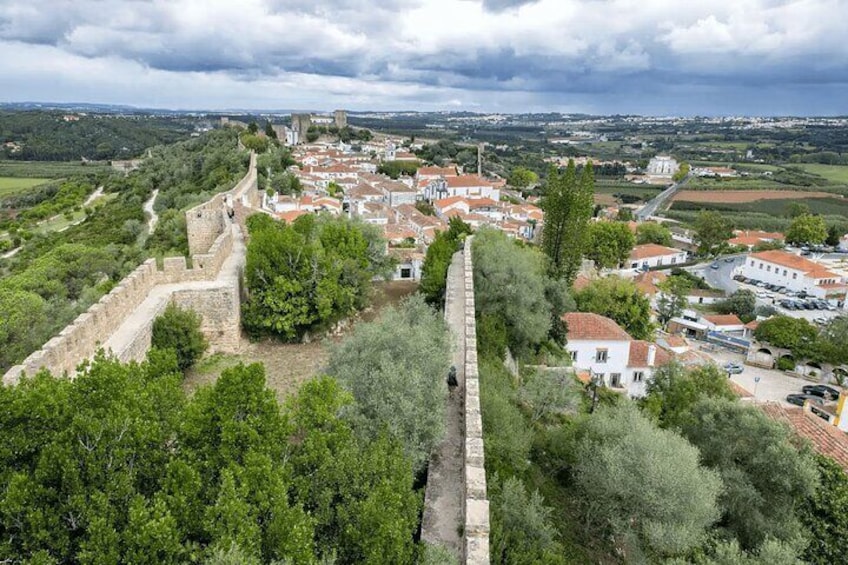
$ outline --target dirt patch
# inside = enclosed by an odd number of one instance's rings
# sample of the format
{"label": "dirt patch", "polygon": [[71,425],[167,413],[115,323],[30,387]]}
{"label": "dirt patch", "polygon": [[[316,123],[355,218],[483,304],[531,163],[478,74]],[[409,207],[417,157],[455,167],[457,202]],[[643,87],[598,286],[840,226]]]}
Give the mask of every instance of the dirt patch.
{"label": "dirt patch", "polygon": [[214,383],[223,371],[241,363],[248,364],[258,362],[265,366],[267,385],[276,392],[279,400],[283,400],[298,389],[301,383],[319,373],[325,365],[328,358],[328,345],[340,341],[358,322],[374,320],[382,309],[390,305],[394,305],[416,291],[417,283],[404,281],[392,281],[384,283],[375,284],[372,306],[360,313],[340,335],[330,338],[314,340],[308,343],[285,344],[274,340],[265,340],[258,342],[251,342],[243,337],[239,345],[239,354],[216,354],[203,359],[189,371],[184,382],[184,388],[190,394],[202,386]]}
{"label": "dirt patch", "polygon": [[594,193],[594,203],[598,205],[607,206],[612,206],[617,204],[617,200],[612,194],[600,193]]}
{"label": "dirt patch", "polygon": [[820,192],[806,192],[786,190],[684,190],[679,192],[673,197],[674,201],[713,203],[741,203],[754,202],[760,200],[806,199],[817,198],[842,198],[834,193]]}

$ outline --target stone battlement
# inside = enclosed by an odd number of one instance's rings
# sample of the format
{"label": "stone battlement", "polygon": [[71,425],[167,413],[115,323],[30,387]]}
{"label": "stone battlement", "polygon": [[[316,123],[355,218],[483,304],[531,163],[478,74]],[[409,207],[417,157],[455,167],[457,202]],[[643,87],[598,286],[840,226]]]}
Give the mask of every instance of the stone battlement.
{"label": "stone battlement", "polygon": [[473,237],[467,237],[464,243],[463,274],[465,289],[465,372],[463,473],[464,479],[463,529],[464,535],[463,559],[465,564],[486,565],[490,562],[489,551],[490,520],[485,467],[485,462],[477,351],[474,286],[471,244]]}
{"label": "stone battlement", "polygon": [[[256,190],[255,155],[251,155],[250,171],[230,191],[216,195],[208,201],[186,212],[191,262],[184,257],[166,257],[160,269],[154,259],[148,259],[128,275],[106,295],[20,364],[9,369],[3,377],[3,384],[14,384],[25,374],[32,375],[44,367],[56,375],[73,376],[78,365],[112,340],[120,349],[112,352],[123,361],[142,359],[149,346],[153,320],[172,301],[184,307],[195,309],[203,318],[202,328],[214,350],[227,351],[237,346],[240,318],[238,276],[244,254],[243,231],[228,215],[228,203]],[[112,339],[118,331],[135,333],[119,339]],[[127,328],[128,318],[134,322]],[[241,257],[233,258],[236,251]]]}

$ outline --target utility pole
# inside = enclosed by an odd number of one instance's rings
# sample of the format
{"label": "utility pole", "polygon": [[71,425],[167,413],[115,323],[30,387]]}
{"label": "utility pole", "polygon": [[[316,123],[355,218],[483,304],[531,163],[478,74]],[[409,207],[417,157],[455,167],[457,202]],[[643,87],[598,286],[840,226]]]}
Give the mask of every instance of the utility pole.
{"label": "utility pole", "polygon": [[484,145],[483,143],[479,143],[478,146],[477,172],[477,176],[482,176],[482,156]]}

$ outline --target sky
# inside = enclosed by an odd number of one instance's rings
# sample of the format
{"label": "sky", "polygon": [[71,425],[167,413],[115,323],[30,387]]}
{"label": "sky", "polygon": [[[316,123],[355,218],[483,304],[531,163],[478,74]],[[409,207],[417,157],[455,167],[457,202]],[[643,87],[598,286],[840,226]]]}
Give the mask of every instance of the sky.
{"label": "sky", "polygon": [[580,112],[600,114],[685,115],[848,115],[848,42],[844,38],[848,0],[232,0],[0,0],[0,102],[78,102],[124,104],[150,108],[222,110],[226,109],[373,110],[511,112]]}

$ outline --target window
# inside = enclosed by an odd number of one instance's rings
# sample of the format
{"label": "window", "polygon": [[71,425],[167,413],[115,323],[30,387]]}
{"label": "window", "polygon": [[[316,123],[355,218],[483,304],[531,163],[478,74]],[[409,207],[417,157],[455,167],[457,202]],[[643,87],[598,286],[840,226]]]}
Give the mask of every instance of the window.
{"label": "window", "polygon": [[793,279],[797,279],[797,273],[793,273],[792,276]]}
{"label": "window", "polygon": [[755,262],[753,260],[750,262],[750,266],[753,267],[755,266]]}
{"label": "window", "polygon": [[769,265],[767,265],[766,271],[769,272],[771,272],[771,266]]}
{"label": "window", "polygon": [[611,373],[610,376],[610,386],[614,388],[621,388],[621,374],[619,373]]}
{"label": "window", "polygon": [[635,371],[633,374],[633,382],[642,382],[643,380],[644,375],[642,371]]}
{"label": "window", "polygon": [[577,360],[577,351],[575,350],[576,351],[571,351],[569,352],[570,358],[572,362],[576,362]]}
{"label": "window", "polygon": [[676,259],[677,259],[676,257],[672,257],[671,259],[671,263],[672,265],[676,263]]}
{"label": "window", "polygon": [[763,268],[763,263],[759,263],[759,269],[762,270]]}
{"label": "window", "polygon": [[400,278],[403,279],[408,279],[412,277],[411,270],[410,268],[401,268]]}
{"label": "window", "polygon": [[606,349],[597,349],[596,354],[596,362],[601,363],[606,363],[608,358],[608,350]]}
{"label": "window", "polygon": [[787,271],[785,268],[783,271],[783,276],[787,276]]}

